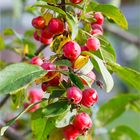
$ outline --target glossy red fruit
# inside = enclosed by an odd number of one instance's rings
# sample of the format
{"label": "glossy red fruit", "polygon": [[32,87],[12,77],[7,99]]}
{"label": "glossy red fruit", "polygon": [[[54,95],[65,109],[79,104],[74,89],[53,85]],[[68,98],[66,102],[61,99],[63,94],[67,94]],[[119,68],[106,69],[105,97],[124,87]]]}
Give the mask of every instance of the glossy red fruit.
{"label": "glossy red fruit", "polygon": [[47,27],[41,30],[41,36],[44,38],[49,39],[53,37],[53,34],[50,32],[49,32]]}
{"label": "glossy red fruit", "polygon": [[[85,75],[90,78],[90,84],[92,85],[96,79],[96,74],[95,76],[94,72],[90,71],[92,72],[90,72],[87,74]],[[87,82],[83,79],[81,77],[81,81],[82,79],[83,84],[87,85]]]}
{"label": "glossy red fruit", "polygon": [[43,63],[42,59],[36,56],[31,59],[31,64],[37,65],[41,66]]}
{"label": "glossy red fruit", "polygon": [[86,47],[88,46],[81,46],[81,52],[84,51],[88,51],[90,50]]}
{"label": "glossy red fruit", "polygon": [[54,34],[59,34],[64,32],[64,23],[61,19],[55,18],[53,18],[49,21],[48,26],[48,31]]}
{"label": "glossy red fruit", "polygon": [[94,15],[95,20],[96,18],[96,22],[94,22],[100,25],[102,25],[104,22],[104,17],[101,12],[95,12]]}
{"label": "glossy red fruit", "polygon": [[45,26],[45,21],[43,17],[41,16],[37,16],[39,17],[33,18],[32,22],[32,26],[36,28],[37,29],[43,29]]}
{"label": "glossy red fruit", "polygon": [[63,129],[63,135],[64,133],[65,140],[76,140],[76,139],[80,134],[79,130],[78,130],[71,124],[67,126]]}
{"label": "glossy red fruit", "polygon": [[[55,72],[54,73],[55,67],[56,66],[52,63],[48,62],[45,62],[40,66],[44,69],[49,71],[48,72],[46,75],[48,76],[52,76]],[[53,70],[51,71],[48,70]]]}
{"label": "glossy red fruit", "polygon": [[34,34],[34,39],[38,41],[40,40],[40,37],[37,31],[35,31]]}
{"label": "glossy red fruit", "polygon": [[49,85],[48,82],[45,82],[41,84],[41,89],[45,92],[47,89]]}
{"label": "glossy red fruit", "polygon": [[63,52],[65,57],[73,61],[74,60],[79,56],[81,52],[81,48],[80,48],[79,44],[73,41],[70,41],[66,43],[63,48]]}
{"label": "glossy red fruit", "polygon": [[51,43],[53,40],[53,38],[48,39],[43,37],[42,35],[40,38],[40,42],[43,44],[47,45],[51,44]]}
{"label": "glossy red fruit", "polygon": [[93,37],[89,38],[88,37],[87,43],[87,47],[89,50],[96,51],[100,48],[100,42],[97,38]]}
{"label": "glossy red fruit", "polygon": [[67,97],[71,103],[76,104],[80,103],[82,99],[82,91],[78,88],[74,86],[67,89]]}
{"label": "glossy red fruit", "polygon": [[103,35],[103,32],[102,31],[98,29],[95,29],[91,31],[91,34],[94,35]]}
{"label": "glossy red fruit", "polygon": [[92,29],[95,30],[93,29],[98,29],[102,31],[103,33],[103,29],[102,26],[96,23],[92,22],[91,25]]}
{"label": "glossy red fruit", "polygon": [[83,113],[79,113],[79,114],[75,116],[73,123],[74,127],[80,131],[80,133],[84,133],[85,132],[90,128],[92,127],[92,121],[90,117],[87,113],[81,112]]}
{"label": "glossy red fruit", "polygon": [[[29,112],[34,112],[38,109],[40,105],[38,104],[36,104],[36,105],[32,107],[32,108],[27,111]],[[32,103],[24,103],[24,107],[25,109]]]}
{"label": "glossy red fruit", "polygon": [[40,101],[43,97],[43,92],[40,90],[37,89],[33,89],[29,91],[29,96],[28,94],[30,102],[33,103],[37,101]]}
{"label": "glossy red fruit", "polygon": [[77,4],[81,3],[83,0],[70,0],[72,3]]}
{"label": "glossy red fruit", "polygon": [[60,82],[61,78],[60,76],[57,76],[55,77],[51,80],[48,82],[51,86],[58,86]]}
{"label": "glossy red fruit", "polygon": [[98,99],[98,95],[95,89],[91,88],[87,88],[89,89],[85,89],[83,92],[83,97],[81,102],[82,104],[83,105],[87,107],[89,107],[96,103]]}

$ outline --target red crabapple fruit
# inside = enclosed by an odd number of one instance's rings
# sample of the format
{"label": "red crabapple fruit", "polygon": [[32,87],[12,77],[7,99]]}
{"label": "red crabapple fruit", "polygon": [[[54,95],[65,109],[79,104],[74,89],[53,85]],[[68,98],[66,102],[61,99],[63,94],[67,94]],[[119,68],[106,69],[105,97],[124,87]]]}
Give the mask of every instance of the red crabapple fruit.
{"label": "red crabapple fruit", "polygon": [[102,25],[104,22],[104,17],[101,12],[95,12],[94,15],[95,20],[96,18],[96,22],[94,22],[100,25]]}
{"label": "red crabapple fruit", "polygon": [[[42,68],[49,71],[46,75],[48,76],[52,76],[55,72],[54,73],[55,67],[56,66],[52,63],[48,62],[44,62],[41,66]],[[48,70],[53,70],[51,71]]]}
{"label": "red crabapple fruit", "polygon": [[82,98],[82,91],[78,88],[74,86],[67,89],[67,97],[70,102],[74,104],[77,104],[81,102]]}
{"label": "red crabapple fruit", "polygon": [[53,37],[53,34],[50,32],[49,32],[47,28],[45,28],[41,30],[41,36],[44,38],[49,39]]}
{"label": "red crabapple fruit", "polygon": [[31,64],[37,65],[41,66],[43,63],[42,59],[36,56],[31,59]]}
{"label": "red crabapple fruit", "polygon": [[39,17],[33,18],[32,22],[32,26],[36,28],[37,29],[43,29],[45,26],[45,21],[43,17],[41,16],[37,16]]}
{"label": "red crabapple fruit", "polygon": [[73,41],[70,41],[66,43],[63,48],[64,56],[69,59],[73,61],[74,60],[79,56],[81,52],[81,48],[80,48],[79,44]]}
{"label": "red crabapple fruit", "polygon": [[85,132],[90,128],[92,127],[92,121],[90,117],[87,113],[82,112],[82,113],[77,114],[74,119],[73,123],[74,127],[80,131],[80,133],[84,133]]}
{"label": "red crabapple fruit", "polygon": [[37,31],[35,31],[34,34],[34,39],[38,41],[40,40],[40,37]]}
{"label": "red crabapple fruit", "polygon": [[[88,74],[85,75],[90,78],[90,80],[91,86],[93,84],[96,79],[96,76],[93,71],[89,72]],[[83,79],[81,78],[82,81],[84,85],[87,85],[87,82]]]}
{"label": "red crabapple fruit", "polygon": [[28,94],[30,102],[33,103],[36,101],[40,101],[43,97],[43,92],[41,90],[35,89],[33,89],[29,91],[29,96]]}
{"label": "red crabapple fruit", "polygon": [[103,32],[99,29],[95,29],[91,31],[91,34],[94,35],[103,35]]}
{"label": "red crabapple fruit", "polygon": [[85,89],[83,92],[83,97],[81,103],[83,106],[89,107],[93,105],[93,104],[97,102],[98,98],[98,95],[95,89],[91,88],[87,88],[89,89]]}
{"label": "red crabapple fruit", "polygon": [[48,39],[42,36],[40,38],[40,42],[45,45],[47,45],[51,44],[51,43],[53,40],[53,38]]}
{"label": "red crabapple fruit", "polygon": [[89,38],[88,37],[87,43],[87,47],[89,50],[96,51],[100,48],[100,42],[97,38],[93,37]]}
{"label": "red crabapple fruit", "polygon": [[64,22],[60,19],[56,18],[53,18],[49,21],[48,26],[48,31],[52,33],[53,34],[59,34],[64,32]]}
{"label": "red crabapple fruit", "polygon": [[71,123],[70,125],[69,125],[65,127],[64,127],[63,131],[65,139],[68,140],[76,140],[76,139],[80,134],[79,130],[75,128]]}
{"label": "red crabapple fruit", "polygon": [[81,3],[83,0],[70,0],[72,3],[77,4]]}

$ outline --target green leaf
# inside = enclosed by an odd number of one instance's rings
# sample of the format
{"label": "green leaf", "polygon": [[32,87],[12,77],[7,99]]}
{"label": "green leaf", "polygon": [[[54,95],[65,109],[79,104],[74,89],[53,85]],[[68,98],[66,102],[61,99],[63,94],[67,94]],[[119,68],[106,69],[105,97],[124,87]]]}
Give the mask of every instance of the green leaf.
{"label": "green leaf", "polygon": [[140,100],[140,94],[122,94],[120,95],[119,95],[110,100],[106,103],[101,106],[100,107],[97,113],[97,120],[98,120],[100,125],[102,126],[106,125],[114,120],[118,117],[127,109],[129,108],[127,106],[131,103],[136,102],[134,101]]}
{"label": "green leaf", "polygon": [[91,71],[92,71],[92,70],[94,67],[90,59],[89,59],[87,63],[86,65],[85,63],[85,67],[84,65],[80,70],[81,73],[86,75],[87,74]]}
{"label": "green leaf", "polygon": [[96,56],[94,56],[94,58],[98,64],[98,65],[100,69],[100,71],[106,84],[106,91],[109,92],[111,91],[114,85],[114,82],[112,77],[110,73],[109,73],[102,60]]}
{"label": "green leaf", "polygon": [[140,135],[137,133],[131,128],[127,126],[121,125],[122,126],[117,126],[117,127],[112,129],[109,133],[111,140],[125,140],[123,139],[128,140],[128,139],[135,140],[139,140],[140,139]]}
{"label": "green leaf", "polygon": [[69,111],[65,114],[61,116],[56,119],[55,125],[57,128],[61,128],[66,126],[70,124],[72,117],[76,115],[77,111],[75,110],[71,111],[73,112]]}
{"label": "green leaf", "polygon": [[77,17],[75,17],[69,13],[65,13],[67,14],[66,18],[68,22],[69,26],[71,30],[71,35],[72,33],[71,37],[73,41],[76,37],[78,33],[78,21]]}
{"label": "green leaf", "polygon": [[23,87],[26,86],[32,82],[36,79],[42,76],[46,73],[48,72],[46,71],[44,71],[41,67],[29,64],[23,63],[16,63],[18,64],[13,64],[8,66],[1,71],[0,72],[0,94],[7,94]]}
{"label": "green leaf", "polygon": [[78,76],[72,73],[70,73],[69,76],[72,82],[78,87],[82,90],[84,87],[83,83],[82,82]]}
{"label": "green leaf", "polygon": [[34,55],[34,54],[36,50],[36,45],[33,41],[32,42],[30,38],[24,37],[23,40],[24,47],[26,44],[28,47],[28,52],[29,50],[28,54],[33,55]]}
{"label": "green leaf", "polygon": [[135,89],[140,90],[140,73],[136,71],[126,67],[120,66],[119,64],[108,62],[107,65],[109,66],[110,70],[111,70],[117,74],[120,78],[128,83],[134,87]]}
{"label": "green leaf", "polygon": [[13,104],[15,107],[16,108],[18,108],[22,106],[23,105],[25,96],[26,90],[25,88],[22,88],[18,90],[11,93],[11,97]]}
{"label": "green leaf", "polygon": [[111,19],[115,22],[121,27],[125,29],[129,28],[128,27],[128,23],[125,17],[119,9],[119,8],[116,7],[112,5],[106,4],[98,4],[93,10],[100,12],[101,12],[110,19]]}
{"label": "green leaf", "polygon": [[15,34],[13,30],[14,29],[8,28],[6,28],[6,30],[5,28],[3,32],[5,36],[10,36]]}
{"label": "green leaf", "polygon": [[58,60],[54,62],[55,65],[60,66],[66,66],[70,67],[72,65],[70,61],[66,59],[61,59],[63,60]]}
{"label": "green leaf", "polygon": [[39,119],[32,120],[31,124],[32,130],[33,133],[36,139],[37,140],[48,140],[49,138],[49,136],[52,131],[55,127],[55,118],[48,118],[50,119],[42,118],[37,118]]}
{"label": "green leaf", "polygon": [[101,54],[102,57],[105,62],[116,62],[116,54],[114,49],[108,40],[102,36],[98,36],[99,41],[100,39],[101,46],[100,50]]}
{"label": "green leaf", "polygon": [[54,117],[61,115],[66,112],[69,108],[68,102],[66,101],[61,102],[63,101],[61,101],[59,101],[48,105],[44,108],[42,112],[43,112],[43,113],[47,118]]}
{"label": "green leaf", "polygon": [[50,95],[49,100],[52,99],[61,97],[66,91],[67,90],[61,89],[56,89],[55,91],[54,89]]}
{"label": "green leaf", "polygon": [[43,7],[54,11],[58,13],[64,15],[62,16],[66,16],[66,13],[61,9],[55,6],[51,6],[46,4],[47,5],[36,4],[32,6],[40,7]]}
{"label": "green leaf", "polygon": [[0,50],[3,50],[5,48],[5,44],[4,40],[0,34]]}
{"label": "green leaf", "polygon": [[11,36],[11,35],[15,35],[18,40],[22,42],[22,36],[14,30],[11,28],[8,28],[4,29],[3,33],[4,31],[4,35]]}

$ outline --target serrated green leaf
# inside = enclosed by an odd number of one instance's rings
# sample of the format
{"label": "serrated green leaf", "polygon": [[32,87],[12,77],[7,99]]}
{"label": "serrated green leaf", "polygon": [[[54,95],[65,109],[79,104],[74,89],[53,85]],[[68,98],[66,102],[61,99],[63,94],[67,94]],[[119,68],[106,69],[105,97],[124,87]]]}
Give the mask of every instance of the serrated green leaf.
{"label": "serrated green leaf", "polygon": [[137,133],[131,128],[127,126],[121,125],[120,126],[116,126],[118,127],[112,129],[109,133],[111,140],[129,140],[127,139],[135,140],[139,140],[140,139],[140,135]]}
{"label": "serrated green leaf", "polygon": [[63,101],[62,103],[62,101],[58,101],[58,102],[53,103],[46,106],[43,110],[44,111],[42,111],[45,116],[45,117],[50,118],[51,117],[55,117],[61,115],[67,111],[68,111],[69,107],[68,102],[67,101]]}
{"label": "serrated green leaf", "polygon": [[69,76],[72,82],[78,87],[82,90],[84,87],[83,83],[82,82],[78,76],[72,73],[70,73]]}
{"label": "serrated green leaf", "polygon": [[23,87],[26,86],[32,82],[36,79],[42,76],[46,73],[48,72],[46,71],[44,71],[41,67],[29,64],[23,63],[16,63],[18,64],[13,64],[8,66],[2,70],[0,72],[0,94],[7,94]]}
{"label": "serrated green leaf", "polygon": [[101,12],[110,19],[111,19],[115,22],[121,27],[125,29],[129,28],[128,27],[128,23],[125,17],[120,10],[120,9],[112,5],[106,4],[98,4],[93,10],[100,12]]}
{"label": "serrated green leaf", "polygon": [[127,109],[129,109],[125,107],[128,107],[126,106],[133,102],[139,100],[140,100],[140,94],[122,94],[120,95],[119,95],[110,100],[106,103],[101,106],[100,107],[97,113],[97,120],[100,121],[100,125],[102,126],[106,125],[114,120],[118,117]]}
{"label": "serrated green leaf", "polygon": [[140,91],[140,73],[139,72],[129,68],[121,66],[121,65],[114,63],[108,62],[107,65],[109,66],[110,70],[111,70],[117,74],[121,79],[125,81],[131,85],[136,89]]}

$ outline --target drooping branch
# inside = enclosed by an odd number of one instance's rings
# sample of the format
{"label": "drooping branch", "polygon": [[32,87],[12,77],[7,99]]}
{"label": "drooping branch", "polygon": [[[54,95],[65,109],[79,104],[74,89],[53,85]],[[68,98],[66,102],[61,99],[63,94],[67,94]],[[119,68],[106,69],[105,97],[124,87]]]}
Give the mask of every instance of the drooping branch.
{"label": "drooping branch", "polygon": [[7,95],[1,100],[0,104],[0,108],[6,103],[10,96],[9,94]]}
{"label": "drooping branch", "polygon": [[[4,136],[10,140],[25,140],[24,137],[20,134],[18,133],[20,132],[18,132],[12,128],[10,126],[4,134]],[[4,125],[5,127],[5,123],[4,122],[0,120],[0,130]]]}
{"label": "drooping branch", "polygon": [[135,45],[139,48],[140,48],[140,38],[130,33],[123,30],[119,30],[114,27],[110,26],[111,25],[106,25],[104,28],[105,30],[110,32],[111,33],[112,33],[122,39],[123,39],[129,43],[131,43]]}
{"label": "drooping branch", "polygon": [[40,54],[39,53],[43,51],[47,46],[48,48],[48,45],[42,45],[36,50],[35,54],[36,56]]}

